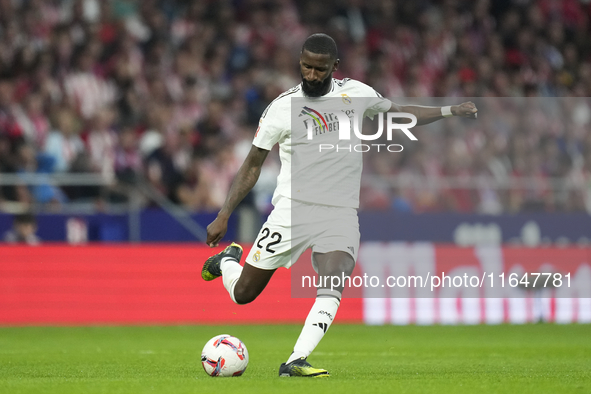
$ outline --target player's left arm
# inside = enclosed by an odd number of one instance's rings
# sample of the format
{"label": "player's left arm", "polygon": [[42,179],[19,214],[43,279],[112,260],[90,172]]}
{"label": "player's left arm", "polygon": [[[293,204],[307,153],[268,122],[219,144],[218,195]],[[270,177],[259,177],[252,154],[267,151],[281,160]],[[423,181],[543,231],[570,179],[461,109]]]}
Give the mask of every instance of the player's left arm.
{"label": "player's left arm", "polygon": [[404,112],[414,114],[417,118],[417,126],[428,124],[448,116],[457,116],[476,119],[478,110],[476,106],[473,102],[469,101],[456,105],[445,107],[436,107],[412,105],[399,105],[394,102],[389,110],[391,112]]}

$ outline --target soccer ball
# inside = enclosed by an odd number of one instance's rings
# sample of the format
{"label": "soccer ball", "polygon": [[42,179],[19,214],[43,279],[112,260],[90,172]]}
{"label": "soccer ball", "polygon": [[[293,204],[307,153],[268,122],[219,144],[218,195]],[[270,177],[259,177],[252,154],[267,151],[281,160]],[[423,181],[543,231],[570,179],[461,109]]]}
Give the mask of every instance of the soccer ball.
{"label": "soccer ball", "polygon": [[213,377],[224,377],[239,376],[243,374],[248,364],[249,358],[248,352],[243,342],[239,339],[230,335],[224,334],[213,337],[207,342],[202,350],[201,361],[204,369],[207,374]]}

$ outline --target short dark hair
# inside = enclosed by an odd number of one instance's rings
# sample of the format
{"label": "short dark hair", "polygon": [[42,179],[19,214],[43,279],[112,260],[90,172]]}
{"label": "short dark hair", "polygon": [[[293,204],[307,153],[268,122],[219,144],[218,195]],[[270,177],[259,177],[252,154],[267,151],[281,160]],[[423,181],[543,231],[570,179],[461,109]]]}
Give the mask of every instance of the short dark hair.
{"label": "short dark hair", "polygon": [[326,34],[322,33],[317,33],[308,37],[305,41],[302,47],[302,51],[307,50],[310,52],[318,54],[328,54],[333,59],[337,59],[338,55],[337,48],[336,44],[333,38]]}

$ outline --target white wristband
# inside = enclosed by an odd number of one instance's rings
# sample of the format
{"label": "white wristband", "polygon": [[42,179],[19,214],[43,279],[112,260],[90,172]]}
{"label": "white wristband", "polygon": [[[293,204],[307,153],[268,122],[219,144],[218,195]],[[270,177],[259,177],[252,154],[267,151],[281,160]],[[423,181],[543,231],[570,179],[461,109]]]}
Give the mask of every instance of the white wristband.
{"label": "white wristband", "polygon": [[452,117],[453,115],[452,111],[451,110],[451,106],[443,106],[445,107],[441,107],[441,113],[443,117]]}

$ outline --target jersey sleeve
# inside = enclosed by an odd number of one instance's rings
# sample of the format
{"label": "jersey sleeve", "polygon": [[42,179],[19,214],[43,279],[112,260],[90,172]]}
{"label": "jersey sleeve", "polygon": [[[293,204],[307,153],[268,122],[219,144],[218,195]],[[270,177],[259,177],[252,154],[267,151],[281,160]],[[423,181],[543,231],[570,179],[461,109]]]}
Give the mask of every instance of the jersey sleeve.
{"label": "jersey sleeve", "polygon": [[[255,134],[253,142],[253,145],[266,150],[271,150],[274,145],[280,140],[285,128],[285,119],[281,119],[281,113],[278,103],[271,103],[263,113],[259,121],[259,125]],[[289,122],[289,115],[286,120]]]}
{"label": "jersey sleeve", "polygon": [[366,105],[366,109],[363,115],[373,120],[373,118],[376,114],[386,112],[390,109],[392,105],[391,101],[385,98],[379,93],[372,88],[367,85],[367,95],[365,96],[367,101]]}

